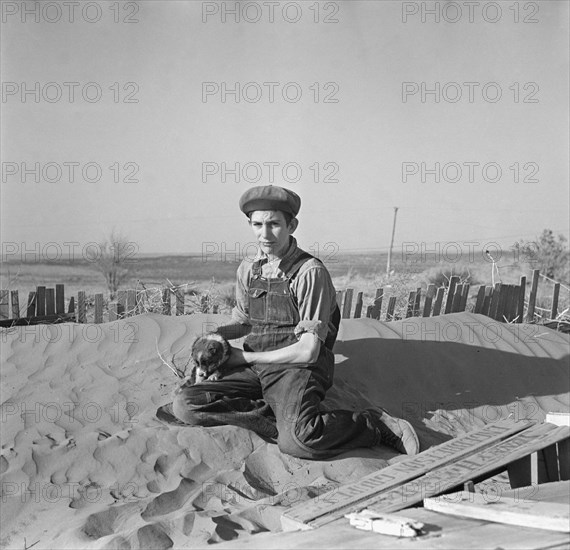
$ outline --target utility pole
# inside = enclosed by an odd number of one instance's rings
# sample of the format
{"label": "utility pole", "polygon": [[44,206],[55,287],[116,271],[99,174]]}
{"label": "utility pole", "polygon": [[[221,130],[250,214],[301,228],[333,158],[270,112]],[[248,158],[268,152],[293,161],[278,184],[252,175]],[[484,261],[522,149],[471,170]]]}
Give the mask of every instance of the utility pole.
{"label": "utility pole", "polygon": [[392,252],[394,240],[396,224],[396,219],[397,215],[398,207],[394,207],[394,213],[393,226],[391,240],[388,257],[387,264],[386,273],[389,277],[390,273],[391,267],[391,262]]}

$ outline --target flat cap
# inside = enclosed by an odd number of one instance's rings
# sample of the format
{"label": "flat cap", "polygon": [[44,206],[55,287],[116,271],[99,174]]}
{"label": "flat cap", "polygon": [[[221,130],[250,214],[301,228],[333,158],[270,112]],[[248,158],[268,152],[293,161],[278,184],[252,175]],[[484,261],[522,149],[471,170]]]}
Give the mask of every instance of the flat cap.
{"label": "flat cap", "polygon": [[278,210],[292,214],[294,217],[298,214],[301,204],[301,199],[296,193],[288,189],[278,186],[270,185],[253,187],[247,190],[241,197],[239,203],[240,209],[247,215],[251,212],[257,210]]}

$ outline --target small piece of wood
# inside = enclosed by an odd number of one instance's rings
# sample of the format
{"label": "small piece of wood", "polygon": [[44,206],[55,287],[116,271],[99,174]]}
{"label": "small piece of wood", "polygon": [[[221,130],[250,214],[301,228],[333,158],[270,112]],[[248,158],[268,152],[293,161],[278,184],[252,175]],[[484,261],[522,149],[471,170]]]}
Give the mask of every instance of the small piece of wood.
{"label": "small piece of wood", "polygon": [[112,322],[118,320],[118,306],[117,302],[110,302],[108,307],[109,313],[109,322]]}
{"label": "small piece of wood", "polygon": [[570,532],[570,520],[568,504],[533,501],[523,501],[519,499],[504,497],[489,499],[481,494],[461,491],[440,497],[424,499],[424,508],[437,512],[499,523],[563,532]]}
{"label": "small piece of wood", "polygon": [[491,297],[491,301],[489,309],[489,317],[490,317],[496,320],[498,319],[498,313],[500,298],[500,293],[502,285],[501,283],[495,283],[495,287],[494,287],[492,296]]}
{"label": "small piece of wood", "polygon": [[414,303],[413,316],[416,317],[420,315],[421,295],[421,291],[423,290],[419,286],[416,290],[415,301]]}
{"label": "small piece of wood", "polygon": [[466,283],[463,285],[463,289],[462,293],[459,307],[459,311],[462,312],[466,310],[467,302],[469,294],[470,286],[470,284]]}
{"label": "small piece of wood", "polygon": [[75,313],[75,299],[73,295],[70,299],[70,301],[68,307],[68,313]]}
{"label": "small piece of wood", "polygon": [[490,316],[490,308],[493,292],[494,292],[493,287],[488,286],[490,287],[486,287],[485,292],[485,296],[482,309],[481,314],[488,316]]}
{"label": "small piece of wood", "polygon": [[343,292],[339,290],[337,291],[336,292],[336,299],[339,309],[341,309],[342,305],[342,300]]}
{"label": "small piece of wood", "polygon": [[424,524],[415,520],[405,517],[392,514],[381,514],[365,509],[365,510],[344,515],[349,520],[350,524],[358,529],[365,530],[398,537],[415,537],[421,535]]}
{"label": "small piece of wood", "polygon": [[117,293],[117,302],[118,306],[117,311],[119,318],[124,318],[129,316],[127,305],[127,290],[119,290]]}
{"label": "small piece of wood", "polygon": [[22,317],[18,319],[14,319],[0,320],[0,327],[24,326],[29,325],[48,324],[52,324],[75,321],[75,313],[65,313],[63,314],[56,314],[48,316],[46,315],[42,316]]}
{"label": "small piece of wood", "polygon": [[136,309],[136,289],[129,289],[125,292],[127,293],[126,300],[126,316],[128,317],[133,316],[137,314]]}
{"label": "small piece of wood", "polygon": [[78,291],[78,302],[77,323],[86,323],[86,296],[85,291]]}

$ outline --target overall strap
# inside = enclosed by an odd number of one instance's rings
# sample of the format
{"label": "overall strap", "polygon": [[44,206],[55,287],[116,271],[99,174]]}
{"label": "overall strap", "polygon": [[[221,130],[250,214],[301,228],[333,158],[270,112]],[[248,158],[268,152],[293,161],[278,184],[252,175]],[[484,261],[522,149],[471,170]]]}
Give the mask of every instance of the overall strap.
{"label": "overall strap", "polygon": [[303,264],[310,259],[315,257],[310,254],[304,251],[296,257],[291,258],[291,257],[282,259],[279,265],[279,269],[284,273],[287,278],[291,278],[295,276]]}

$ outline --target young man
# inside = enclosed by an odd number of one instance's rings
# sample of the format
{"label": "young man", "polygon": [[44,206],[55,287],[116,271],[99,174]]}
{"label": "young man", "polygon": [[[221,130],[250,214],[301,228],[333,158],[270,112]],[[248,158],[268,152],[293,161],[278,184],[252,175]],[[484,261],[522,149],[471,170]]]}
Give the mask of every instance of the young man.
{"label": "young man", "polygon": [[232,347],[231,355],[221,379],[181,387],[175,397],[172,408],[174,415],[187,424],[207,426],[230,424],[245,427],[278,444],[282,452],[305,459],[325,459],[354,448],[387,444],[402,453],[415,454],[420,450],[416,433],[408,422],[389,416],[386,411],[370,409],[360,412],[344,410],[321,411],[320,404],[333,381],[334,361],[333,346],[336,339],[340,318],[334,286],[326,267],[317,259],[299,248],[293,234],[298,224],[297,215],[301,202],[297,194],[285,188],[270,185],[250,188],[240,199],[240,208],[249,219],[249,223],[259,244],[259,252],[254,261],[247,258],[242,261],[237,272],[236,301],[231,324],[219,327],[218,332],[230,340],[246,336],[242,350]]}

